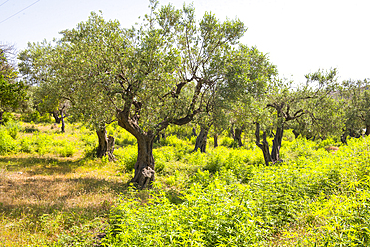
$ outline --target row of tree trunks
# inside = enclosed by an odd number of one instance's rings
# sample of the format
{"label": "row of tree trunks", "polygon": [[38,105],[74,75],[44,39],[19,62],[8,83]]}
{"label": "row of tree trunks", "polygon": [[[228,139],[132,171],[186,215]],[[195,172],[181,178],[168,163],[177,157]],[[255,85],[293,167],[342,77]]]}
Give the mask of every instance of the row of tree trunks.
{"label": "row of tree trunks", "polygon": [[[355,133],[357,132],[352,129],[350,129],[347,133],[344,129],[343,132],[344,132],[341,136],[341,142],[346,145],[348,145],[347,142],[347,138],[348,136],[352,137],[357,138],[361,137],[361,134]],[[370,134],[370,125],[367,124],[366,127],[364,135],[367,136],[369,136]]]}
{"label": "row of tree trunks", "polygon": [[110,136],[107,136],[107,132],[106,132],[105,128],[97,131],[96,132],[98,136],[99,143],[97,151],[97,157],[100,158],[105,157],[103,156],[108,156],[109,161],[114,161],[116,160],[113,154],[114,150],[114,145],[115,141],[114,137]]}

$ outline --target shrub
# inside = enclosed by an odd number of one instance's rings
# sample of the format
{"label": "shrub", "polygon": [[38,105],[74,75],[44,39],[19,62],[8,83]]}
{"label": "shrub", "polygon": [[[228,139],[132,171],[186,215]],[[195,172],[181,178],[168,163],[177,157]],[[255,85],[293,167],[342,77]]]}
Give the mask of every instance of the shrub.
{"label": "shrub", "polygon": [[4,126],[0,126],[0,155],[3,155],[12,152],[16,150],[16,142],[9,134],[7,130]]}
{"label": "shrub", "polygon": [[14,139],[16,139],[19,131],[21,128],[20,124],[18,122],[12,121],[8,121],[5,125],[5,127],[7,130],[10,136]]}
{"label": "shrub", "polygon": [[31,138],[27,137],[23,137],[20,141],[20,151],[23,152],[28,153],[32,153],[34,149],[33,146],[34,143],[33,142]]}
{"label": "shrub", "polygon": [[4,111],[2,120],[4,124],[5,124],[10,121],[15,121],[15,119],[12,113],[6,112],[5,113]]}
{"label": "shrub", "polygon": [[73,155],[76,151],[74,144],[66,141],[62,143],[62,144],[58,149],[58,154],[62,157],[72,157]]}
{"label": "shrub", "polygon": [[52,140],[53,136],[51,135],[46,134],[42,133],[37,133],[36,131],[36,133],[33,138],[34,138],[35,147],[35,151],[41,156],[49,152],[52,147]]}
{"label": "shrub", "polygon": [[123,172],[130,172],[135,169],[134,168],[135,164],[137,160],[137,147],[132,145],[133,146],[128,146],[124,148],[115,149],[114,151],[114,155],[115,155],[119,162],[118,169],[119,170]]}
{"label": "shrub", "polygon": [[220,143],[221,143],[220,145],[225,147],[234,148],[238,147],[238,144],[234,141],[235,140],[229,137],[225,137],[223,138],[222,138]]}
{"label": "shrub", "polygon": [[181,197],[182,203],[171,203],[164,191],[152,192],[146,204],[133,198],[136,192],[132,192],[131,196],[123,197],[116,207],[112,209],[110,217],[110,227],[108,236],[104,242],[109,246],[120,246],[124,245],[131,246],[244,246],[255,245],[263,241],[266,231],[260,227],[259,218],[254,215],[254,211],[250,206],[250,194],[245,187],[236,184],[228,185],[217,178],[204,188],[198,184],[193,184]]}

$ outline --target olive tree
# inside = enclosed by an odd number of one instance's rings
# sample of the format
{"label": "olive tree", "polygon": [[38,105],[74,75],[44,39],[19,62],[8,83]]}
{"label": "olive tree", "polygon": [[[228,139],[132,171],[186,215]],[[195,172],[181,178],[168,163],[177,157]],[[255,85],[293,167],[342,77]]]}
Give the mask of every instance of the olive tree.
{"label": "olive tree", "polygon": [[349,80],[343,81],[341,89],[337,94],[337,97],[343,101],[343,108],[345,112],[346,118],[342,142],[345,142],[347,136],[358,137],[362,134],[362,130],[366,128],[365,135],[370,135],[370,115],[369,111],[370,103],[370,93],[369,91],[370,85],[369,81],[365,79],[366,80]]}
{"label": "olive tree", "polygon": [[[305,128],[309,128],[316,133],[321,133],[323,135],[331,131],[341,130],[342,122],[336,120],[335,116],[339,116],[338,112],[340,105],[335,103],[335,101],[332,97],[333,92],[335,92],[337,85],[336,69],[325,72],[321,71],[306,75],[306,84],[300,85],[294,87],[292,83],[281,80],[276,80],[269,88],[266,95],[254,103],[258,113],[255,116],[255,128],[256,145],[262,150],[266,165],[280,161],[280,151],[284,130],[293,126],[290,124],[300,120],[305,120]],[[267,139],[267,130],[272,127],[275,129],[272,133],[274,137],[272,143],[271,153]],[[262,132],[262,141],[261,138],[261,130]]]}
{"label": "olive tree", "polygon": [[157,1],[150,1],[150,14],[145,15],[141,24],[130,28],[121,28],[118,21],[105,21],[101,15],[92,13],[87,22],[79,23],[75,29],[61,31],[62,38],[56,42],[51,52],[44,58],[54,75],[52,81],[55,87],[59,87],[64,95],[71,100],[72,108],[81,115],[83,120],[97,126],[114,117],[118,121],[118,125],[125,129],[137,139],[138,147],[138,155],[135,167],[135,174],[132,180],[142,188],[149,187],[154,180],[154,171],[153,144],[155,137],[171,124],[183,125],[192,121],[196,115],[206,112],[213,103],[216,95],[246,93],[253,83],[241,71],[235,70],[233,62],[239,55],[237,45],[246,29],[243,23],[238,19],[221,21],[211,14],[207,12],[200,21],[196,21],[193,6],[185,6],[181,9],[176,9],[171,5],[159,7]]}
{"label": "olive tree", "polygon": [[0,45],[0,123],[2,123],[3,115],[4,112],[13,110],[19,107],[20,103],[25,99],[26,93],[26,87],[22,81],[18,80],[18,73],[14,65],[12,65],[9,56],[14,50],[12,46],[6,45]]}
{"label": "olive tree", "polygon": [[[262,53],[255,47],[250,48],[245,45],[240,45],[237,49],[235,55],[231,57],[233,59],[228,61],[229,65],[228,78],[238,78],[239,83],[234,83],[223,90],[211,91],[213,95],[203,114],[199,114],[197,121],[201,127],[195,146],[195,150],[199,149],[204,153],[208,133],[212,125],[214,135],[215,145],[217,145],[217,133],[227,128],[229,123],[232,122],[242,126],[235,129],[235,140],[239,136],[239,146],[241,146],[241,133],[246,123],[242,123],[243,119],[242,114],[239,114],[242,107],[248,108],[252,98],[264,92],[272,77],[276,72],[275,66],[270,63],[267,54]],[[217,69],[223,66],[212,66]],[[216,70],[214,74],[219,73]],[[248,82],[246,85],[244,82]]]}

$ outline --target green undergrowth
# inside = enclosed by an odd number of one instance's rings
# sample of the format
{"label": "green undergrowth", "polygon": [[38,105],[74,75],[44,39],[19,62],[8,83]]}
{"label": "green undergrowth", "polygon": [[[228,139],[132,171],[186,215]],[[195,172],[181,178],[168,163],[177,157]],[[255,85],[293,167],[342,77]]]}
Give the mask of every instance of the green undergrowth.
{"label": "green undergrowth", "polygon": [[192,177],[178,196],[178,201],[171,198],[168,191],[158,183],[145,199],[136,195],[140,192],[132,190],[129,194],[122,196],[115,207],[111,210],[109,234],[105,241],[106,246],[370,246],[370,197],[369,138],[352,139],[347,146],[342,146],[338,152],[334,154],[327,152],[322,144],[299,138],[291,142],[284,154],[288,161],[266,167],[262,165],[260,159],[254,156],[255,150],[232,150],[224,148],[217,148],[206,154],[196,153],[188,154],[184,159],[190,165],[197,165],[200,169]]}
{"label": "green undergrowth", "polygon": [[[153,155],[155,159],[156,180],[151,190],[138,191],[127,183],[133,175],[137,154],[137,145],[134,137],[114,123],[106,127],[108,134],[115,137],[115,162],[110,162],[107,157],[98,160],[94,156],[97,144],[96,133],[78,124],[67,124],[65,133],[61,133],[59,127],[49,123],[42,124],[26,123],[9,120],[0,130],[0,240],[7,239],[4,246],[93,246],[99,244],[98,234],[105,233],[102,246],[370,246],[370,170],[369,137],[348,140],[348,146],[341,146],[332,139],[311,141],[300,137],[295,139],[291,131],[286,131],[281,150],[282,162],[266,166],[260,149],[249,139],[244,140],[244,147],[238,148],[228,136],[219,136],[219,147],[214,148],[210,142],[205,153],[193,152],[196,137],[192,135],[191,127],[172,127],[166,130],[165,136],[154,143]],[[340,146],[338,151],[325,151],[332,146]]]}

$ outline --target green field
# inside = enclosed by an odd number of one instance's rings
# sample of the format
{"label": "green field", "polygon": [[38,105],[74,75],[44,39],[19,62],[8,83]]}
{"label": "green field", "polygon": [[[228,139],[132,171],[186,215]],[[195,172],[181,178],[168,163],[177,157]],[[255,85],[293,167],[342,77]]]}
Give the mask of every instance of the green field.
{"label": "green field", "polygon": [[348,146],[340,146],[337,152],[325,151],[330,146],[338,145],[332,139],[314,142],[301,138],[296,139],[288,131],[284,138],[281,153],[283,162],[265,167],[261,150],[247,137],[242,148],[233,148],[232,138],[221,136],[219,148],[212,148],[212,139],[208,144],[207,153],[192,152],[195,141],[188,128],[170,128],[167,137],[154,145],[154,155],[156,167],[156,179],[151,190],[136,190],[129,182],[133,175],[133,167],[136,160],[137,150],[135,138],[114,124],[107,127],[108,133],[116,137],[115,162],[93,157],[97,139],[96,134],[77,124],[69,125],[66,133],[61,133],[55,124],[40,124],[14,122],[0,127],[0,246],[95,246],[101,241],[103,246],[368,246],[370,242],[370,214],[369,137],[349,139]]}

